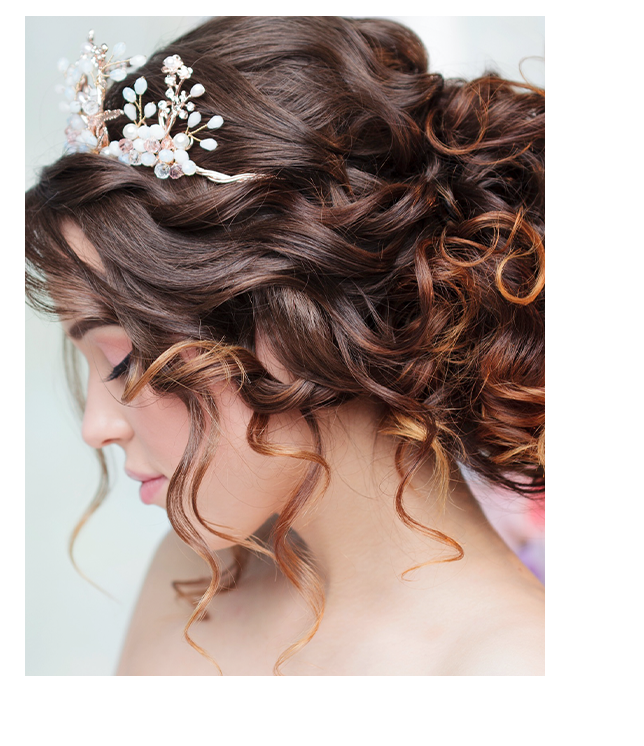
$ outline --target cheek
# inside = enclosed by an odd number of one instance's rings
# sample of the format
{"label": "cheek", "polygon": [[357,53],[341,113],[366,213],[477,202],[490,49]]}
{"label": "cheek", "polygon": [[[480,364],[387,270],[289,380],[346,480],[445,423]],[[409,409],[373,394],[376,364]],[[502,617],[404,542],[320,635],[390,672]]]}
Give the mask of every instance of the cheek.
{"label": "cheek", "polygon": [[131,407],[131,415],[130,420],[139,442],[145,450],[153,465],[160,469],[167,477],[171,476],[182,456],[188,442],[190,427],[189,416],[185,406],[180,400],[168,397],[160,399],[141,395]]}
{"label": "cheek", "polygon": [[[304,472],[302,461],[281,455],[271,456],[257,453],[249,445],[246,438],[247,426],[253,413],[236,394],[224,391],[217,397],[220,413],[220,434],[216,452],[199,492],[199,509],[204,518],[228,530],[236,536],[245,538],[256,531],[271,515],[280,511]],[[311,447],[305,434],[295,419],[283,417],[272,417],[268,442],[299,447]],[[212,548],[222,548],[222,544],[215,546],[218,537],[201,533]]]}

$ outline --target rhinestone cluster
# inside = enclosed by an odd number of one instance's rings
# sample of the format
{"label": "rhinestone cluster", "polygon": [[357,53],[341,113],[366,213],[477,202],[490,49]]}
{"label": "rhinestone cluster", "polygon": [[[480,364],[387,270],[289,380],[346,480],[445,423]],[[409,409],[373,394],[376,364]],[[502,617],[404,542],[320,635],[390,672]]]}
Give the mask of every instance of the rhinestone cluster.
{"label": "rhinestone cluster", "polygon": [[[95,46],[91,31],[88,40],[82,47],[80,59],[71,65],[63,59],[58,65],[66,77],[64,109],[70,112],[67,130],[67,152],[95,152],[107,157],[115,158],[128,165],[153,167],[155,175],[160,179],[175,178],[198,173],[228,180],[252,176],[246,174],[233,177],[202,170],[191,160],[188,152],[196,140],[204,150],[211,151],[217,147],[217,141],[210,137],[202,138],[195,136],[205,130],[216,130],[225,122],[219,114],[211,117],[202,125],[202,115],[197,111],[193,100],[205,94],[205,88],[199,83],[192,85],[189,92],[182,90],[184,83],[192,77],[193,70],[185,65],[178,55],[165,57],[162,68],[167,88],[164,101],[143,103],[142,97],[149,88],[145,77],[138,78],[132,86],[123,89],[124,106],[122,110],[103,111],[103,104],[109,80],[123,81],[130,70],[145,63],[145,57],[139,55],[125,59],[125,44],[118,43],[109,57],[107,45]],[[124,127],[121,139],[109,141],[105,122],[124,114],[132,121]],[[186,122],[185,131],[171,136],[170,132],[178,119]]]}

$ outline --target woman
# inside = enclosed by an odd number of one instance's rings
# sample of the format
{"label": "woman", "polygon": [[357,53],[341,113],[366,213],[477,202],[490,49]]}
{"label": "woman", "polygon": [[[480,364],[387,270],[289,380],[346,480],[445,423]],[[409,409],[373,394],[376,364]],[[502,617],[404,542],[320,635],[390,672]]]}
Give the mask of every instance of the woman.
{"label": "woman", "polygon": [[[97,450],[114,443],[124,448],[128,474],[141,483],[141,499],[166,508],[173,530],[155,555],[135,613],[119,669],[120,674],[365,675],[539,675],[543,666],[543,588],[499,538],[481,512],[458,470],[461,464],[495,485],[537,498],[543,489],[543,92],[488,76],[468,84],[428,73],[425,49],[403,26],[381,20],[245,17],[209,20],[137,68],[91,43],[70,75],[68,154],[48,169],[27,197],[28,296],[34,306],[55,313],[90,366],[82,437]],[[86,85],[102,64],[113,83],[107,94]]]}

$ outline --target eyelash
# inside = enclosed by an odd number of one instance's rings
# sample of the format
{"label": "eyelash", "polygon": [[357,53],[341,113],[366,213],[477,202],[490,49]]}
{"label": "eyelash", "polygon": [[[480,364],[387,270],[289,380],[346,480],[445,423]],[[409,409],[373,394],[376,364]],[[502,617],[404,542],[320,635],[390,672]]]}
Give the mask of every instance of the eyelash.
{"label": "eyelash", "polygon": [[116,366],[115,366],[111,372],[105,380],[108,381],[112,381],[117,379],[124,375],[127,371],[130,363],[131,353],[130,353]]}

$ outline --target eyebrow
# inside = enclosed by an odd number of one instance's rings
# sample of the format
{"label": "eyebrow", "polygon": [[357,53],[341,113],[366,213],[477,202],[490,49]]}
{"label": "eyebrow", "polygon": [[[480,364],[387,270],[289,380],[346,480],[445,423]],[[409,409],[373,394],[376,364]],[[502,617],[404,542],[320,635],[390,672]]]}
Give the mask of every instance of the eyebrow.
{"label": "eyebrow", "polygon": [[68,336],[72,339],[77,341],[82,339],[89,331],[95,328],[100,327],[114,325],[115,321],[102,318],[91,318],[87,319],[83,319],[73,324],[67,332]]}

